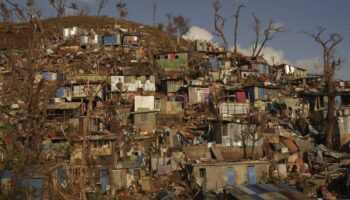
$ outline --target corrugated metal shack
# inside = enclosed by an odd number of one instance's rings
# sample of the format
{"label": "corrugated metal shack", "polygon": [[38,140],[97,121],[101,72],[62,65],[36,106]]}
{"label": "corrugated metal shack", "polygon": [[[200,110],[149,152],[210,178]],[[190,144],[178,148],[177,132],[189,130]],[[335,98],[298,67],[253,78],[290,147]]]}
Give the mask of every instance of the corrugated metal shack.
{"label": "corrugated metal shack", "polygon": [[269,162],[265,161],[243,161],[241,162],[226,162],[204,163],[195,163],[190,166],[194,168],[193,169],[191,174],[195,179],[197,184],[206,188],[206,190],[213,190],[217,191],[228,185],[232,185],[255,184],[260,183],[264,181],[264,174],[268,173],[269,166]]}

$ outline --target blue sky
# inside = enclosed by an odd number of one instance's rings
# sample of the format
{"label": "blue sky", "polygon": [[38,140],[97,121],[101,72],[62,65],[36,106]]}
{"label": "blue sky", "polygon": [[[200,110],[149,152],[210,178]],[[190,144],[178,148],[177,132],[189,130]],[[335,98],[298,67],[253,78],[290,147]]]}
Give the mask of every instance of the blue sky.
{"label": "blue sky", "polygon": [[[346,60],[344,67],[337,75],[338,78],[350,80],[350,46],[350,7],[350,0],[221,0],[223,7],[221,13],[227,20],[225,32],[231,46],[233,42],[233,15],[239,4],[243,4],[247,7],[241,10],[238,43],[242,48],[247,49],[252,45],[254,34],[250,27],[253,23],[252,11],[266,23],[271,19],[280,24],[283,24],[288,31],[279,35],[267,45],[271,53],[280,57],[284,60],[293,63],[308,65],[307,67],[314,70],[321,70],[313,68],[313,64],[322,54],[321,46],[301,32],[304,31],[316,31],[318,26],[327,27],[326,38],[330,32],[336,32],[344,36],[344,40],[337,48],[337,55]],[[165,14],[170,12],[176,15],[182,15],[191,19],[191,25],[199,27],[204,29],[211,33],[214,32],[212,0],[124,0],[128,5],[128,9],[129,15],[126,19],[145,24],[152,25],[152,2],[158,2],[157,22],[166,22]],[[69,0],[67,1],[79,3],[80,7],[89,6],[91,10],[92,15],[96,14],[98,0]],[[114,5],[119,1],[115,0],[109,0],[108,5],[102,10],[102,14],[114,17],[118,16]],[[54,15],[46,0],[37,0],[38,7],[44,10],[44,16],[49,17]]]}

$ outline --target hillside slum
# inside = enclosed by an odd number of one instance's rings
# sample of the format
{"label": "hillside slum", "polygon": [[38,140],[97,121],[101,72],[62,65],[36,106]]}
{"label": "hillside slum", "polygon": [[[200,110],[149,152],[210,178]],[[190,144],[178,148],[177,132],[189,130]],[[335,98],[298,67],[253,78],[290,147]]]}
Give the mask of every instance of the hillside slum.
{"label": "hillside slum", "polygon": [[[336,103],[341,152],[328,149],[318,141],[327,107],[327,95],[324,91],[324,80],[322,76],[308,74],[305,69],[287,64],[271,65],[262,57],[254,58],[240,54],[235,56],[217,43],[201,41],[185,42],[178,38],[176,44],[159,46],[149,39],[149,34],[140,27],[134,30],[117,26],[87,30],[77,27],[63,28],[61,36],[44,39],[35,57],[25,57],[19,52],[1,49],[1,105],[3,113],[1,127],[1,193],[10,192],[19,173],[10,165],[12,157],[5,151],[15,148],[15,144],[36,140],[34,135],[28,134],[28,123],[39,118],[35,113],[40,113],[42,123],[34,128],[41,131],[40,151],[46,162],[36,166],[27,166],[24,184],[35,190],[36,199],[52,199],[52,190],[59,191],[65,199],[121,199],[128,197],[132,199],[261,199],[332,199],[349,197],[350,185],[349,167],[350,161],[349,147],[350,135],[350,82],[338,80]],[[33,95],[29,104],[21,95],[24,87],[30,87]],[[28,60],[34,60],[35,68],[28,67]],[[36,103],[38,112],[29,106]],[[45,166],[49,166],[50,177],[46,173]],[[29,72],[31,79],[26,78]]]}

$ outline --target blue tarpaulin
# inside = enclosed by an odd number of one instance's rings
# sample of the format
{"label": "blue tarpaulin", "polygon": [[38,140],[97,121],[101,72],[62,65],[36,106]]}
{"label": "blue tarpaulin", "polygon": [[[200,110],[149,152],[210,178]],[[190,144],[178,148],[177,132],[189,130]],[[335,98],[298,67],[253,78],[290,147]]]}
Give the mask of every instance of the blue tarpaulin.
{"label": "blue tarpaulin", "polygon": [[63,166],[59,166],[57,169],[57,173],[59,184],[63,184],[64,182],[65,177],[64,174],[64,170]]}
{"label": "blue tarpaulin", "polygon": [[264,88],[258,88],[258,96],[259,94],[258,98],[260,99],[264,99]]}
{"label": "blue tarpaulin", "polygon": [[63,98],[64,96],[64,88],[58,88],[56,92],[56,97],[59,98]]}
{"label": "blue tarpaulin", "polygon": [[105,193],[107,190],[107,185],[109,185],[109,174],[108,170],[102,170],[101,173],[101,189],[102,193]]}
{"label": "blue tarpaulin", "polygon": [[[21,179],[17,179],[18,183],[23,187],[29,187],[29,188],[34,194],[32,199],[35,200],[41,200],[43,199],[44,187],[44,179],[42,178],[29,178],[27,177],[34,173],[34,169],[29,169],[31,170],[28,170],[23,174],[25,178]],[[1,179],[10,179],[12,176],[12,171],[10,170],[3,170],[5,171],[1,171],[0,174]]]}
{"label": "blue tarpaulin", "polygon": [[10,170],[3,170],[5,171],[1,171],[0,174],[1,179],[8,179],[12,177],[12,171]]}
{"label": "blue tarpaulin", "polygon": [[211,59],[213,60],[209,60],[209,62],[212,68],[214,69],[218,69],[219,67],[219,61],[217,60]]}
{"label": "blue tarpaulin", "polygon": [[52,80],[52,72],[42,72],[41,75],[44,80]]}
{"label": "blue tarpaulin", "polygon": [[43,198],[44,189],[43,184],[44,186],[44,179],[42,178],[24,178],[21,182],[21,186],[25,187],[29,187],[34,193],[33,200],[42,200]]}
{"label": "blue tarpaulin", "polygon": [[145,156],[141,155],[137,157],[136,160],[137,164],[141,165],[144,158],[144,157]]}
{"label": "blue tarpaulin", "polygon": [[103,39],[104,45],[120,45],[120,36],[114,35],[110,36],[104,36]]}
{"label": "blue tarpaulin", "polygon": [[64,78],[64,74],[58,72],[57,75],[57,80],[62,80]]}
{"label": "blue tarpaulin", "polygon": [[269,70],[268,69],[268,65],[264,64],[259,64],[259,73],[266,74],[268,74]]}

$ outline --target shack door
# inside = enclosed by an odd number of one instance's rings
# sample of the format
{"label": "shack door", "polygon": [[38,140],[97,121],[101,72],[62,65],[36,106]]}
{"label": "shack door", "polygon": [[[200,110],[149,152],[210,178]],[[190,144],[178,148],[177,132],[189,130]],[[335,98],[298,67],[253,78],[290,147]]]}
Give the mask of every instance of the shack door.
{"label": "shack door", "polygon": [[253,167],[248,167],[248,184],[256,184],[255,172],[255,168]]}
{"label": "shack door", "polygon": [[101,189],[102,193],[108,192],[107,191],[107,185],[109,185],[109,175],[108,170],[102,170],[101,173]]}
{"label": "shack door", "polygon": [[227,172],[228,184],[229,186],[233,186],[234,184],[234,175],[233,168],[227,168]]}

